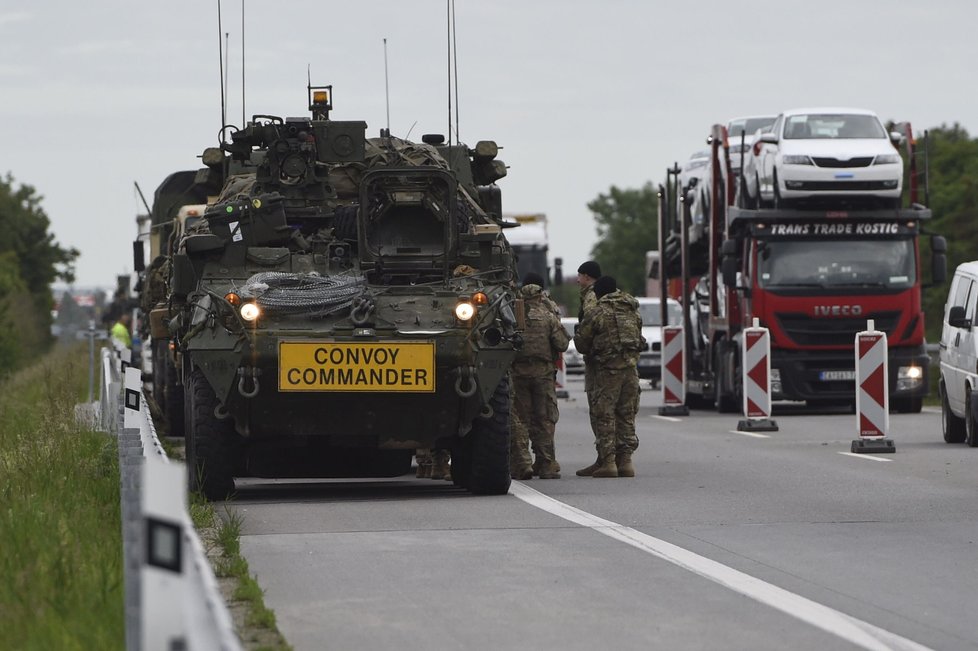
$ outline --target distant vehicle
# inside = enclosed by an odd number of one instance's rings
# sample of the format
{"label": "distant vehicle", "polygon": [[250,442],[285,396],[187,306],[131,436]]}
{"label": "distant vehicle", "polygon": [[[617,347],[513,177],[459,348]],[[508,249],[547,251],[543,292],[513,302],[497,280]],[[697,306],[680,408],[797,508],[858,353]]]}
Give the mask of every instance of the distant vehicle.
{"label": "distant vehicle", "polygon": [[[728,140],[730,151],[730,160],[731,170],[735,175],[739,174],[742,168],[743,156],[744,151],[749,151],[754,138],[758,131],[764,132],[769,131],[773,126],[777,116],[763,116],[741,117],[730,119],[727,124]],[[709,161],[709,151],[705,151],[705,156]]]}
{"label": "distant vehicle", "polygon": [[[638,371],[640,378],[647,379],[657,382],[661,379],[661,303],[659,297],[637,297],[639,304],[639,310],[642,320],[642,334],[646,341],[646,348],[640,354],[638,365]],[[679,302],[673,299],[669,299],[667,305],[667,325],[680,325],[682,321],[682,308]]]}
{"label": "distant vehicle", "polygon": [[978,447],[978,375],[975,368],[978,363],[978,341],[974,329],[978,299],[978,260],[961,264],[957,268],[951,284],[945,308],[940,346],[940,380],[939,389],[942,407],[942,425],[944,440],[949,443],[965,442],[971,447]]}
{"label": "distant vehicle", "polygon": [[577,350],[573,339],[575,327],[579,320],[575,317],[562,317],[561,322],[570,338],[568,349],[564,353],[564,363],[566,374],[583,374],[585,369],[583,357]]}
{"label": "distant vehicle", "polygon": [[786,207],[788,202],[797,202],[803,200],[828,202],[834,207],[858,202],[873,207],[899,207],[902,190],[903,164],[896,147],[904,137],[896,132],[888,133],[875,113],[869,110],[846,108],[818,108],[786,111],[779,115],[770,132],[759,134],[744,165],[745,191],[744,207]]}
{"label": "distant vehicle", "polygon": [[545,288],[549,286],[548,245],[547,220],[546,213],[507,213],[503,215],[504,222],[520,224],[519,228],[505,228],[504,234],[512,249],[517,257],[517,269],[520,280],[528,273],[537,273],[544,279]]}

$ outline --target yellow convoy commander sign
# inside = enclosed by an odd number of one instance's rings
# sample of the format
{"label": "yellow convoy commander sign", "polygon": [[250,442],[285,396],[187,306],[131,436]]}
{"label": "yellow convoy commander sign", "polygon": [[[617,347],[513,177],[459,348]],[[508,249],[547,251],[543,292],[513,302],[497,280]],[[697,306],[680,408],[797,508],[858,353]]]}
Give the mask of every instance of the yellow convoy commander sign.
{"label": "yellow convoy commander sign", "polygon": [[435,392],[434,342],[286,342],[279,343],[279,391]]}

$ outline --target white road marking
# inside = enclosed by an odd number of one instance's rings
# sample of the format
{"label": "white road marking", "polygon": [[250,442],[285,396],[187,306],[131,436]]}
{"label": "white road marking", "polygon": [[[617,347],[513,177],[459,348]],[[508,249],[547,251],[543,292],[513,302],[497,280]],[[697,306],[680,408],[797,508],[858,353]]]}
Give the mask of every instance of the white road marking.
{"label": "white road marking", "polygon": [[670,422],[680,422],[683,420],[675,417],[663,416],[665,415],[652,414],[651,416],[658,419],[663,420]]}
{"label": "white road marking", "polygon": [[892,459],[876,456],[868,454],[860,454],[849,452],[839,451],[838,454],[849,456],[856,458],[878,461],[885,462],[892,462]]}
{"label": "white road marking", "polygon": [[757,438],[770,438],[770,436],[765,434],[744,431],[734,430],[729,430],[730,433],[737,434]]}
{"label": "white road marking", "polygon": [[519,482],[513,482],[509,492],[526,503],[573,523],[586,527],[687,570],[843,639],[862,648],[877,651],[930,651],[927,647],[861,620],[808,599],[662,540],[614,522],[606,520],[554,499]]}

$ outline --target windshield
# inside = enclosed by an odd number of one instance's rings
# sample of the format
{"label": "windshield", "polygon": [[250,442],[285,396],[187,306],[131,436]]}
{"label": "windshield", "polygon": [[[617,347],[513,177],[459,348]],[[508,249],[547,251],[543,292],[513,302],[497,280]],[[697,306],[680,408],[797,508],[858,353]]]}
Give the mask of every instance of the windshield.
{"label": "windshield", "polygon": [[[643,326],[661,326],[660,311],[660,302],[641,302],[639,305],[639,310]],[[681,306],[676,303],[669,302],[667,305],[668,313],[667,317],[668,321],[668,325],[679,325],[682,320],[682,313]]]}
{"label": "windshield", "polygon": [[774,123],[775,117],[759,117],[753,118],[732,120],[728,126],[728,140],[734,138],[739,140],[741,135],[745,134],[748,141],[759,128],[766,132]]}
{"label": "windshield", "polygon": [[887,137],[886,133],[878,119],[872,115],[846,114],[814,114],[812,115],[791,115],[786,118],[783,138],[788,139],[848,139],[869,138],[882,139]]}
{"label": "windshield", "polygon": [[895,240],[850,240],[758,241],[758,255],[759,285],[764,288],[817,287],[875,287],[889,289],[904,289],[913,286],[916,276],[915,257],[912,239]]}

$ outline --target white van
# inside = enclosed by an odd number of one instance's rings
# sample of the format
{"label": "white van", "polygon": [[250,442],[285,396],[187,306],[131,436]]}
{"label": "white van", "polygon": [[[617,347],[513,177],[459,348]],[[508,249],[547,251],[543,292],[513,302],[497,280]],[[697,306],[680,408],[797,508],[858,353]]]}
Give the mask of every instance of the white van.
{"label": "white van", "polygon": [[945,307],[940,345],[940,379],[939,388],[942,404],[942,425],[944,440],[949,443],[965,442],[972,447],[978,446],[978,367],[978,339],[975,332],[976,306],[978,302],[978,260],[958,265],[953,278]]}
{"label": "white van", "polygon": [[[646,347],[640,354],[638,365],[638,373],[641,379],[649,379],[655,386],[661,379],[661,314],[660,299],[656,297],[635,297],[639,304],[639,312],[642,319],[642,335],[646,341]],[[680,325],[682,321],[682,307],[676,300],[669,298],[667,304],[667,325]]]}

